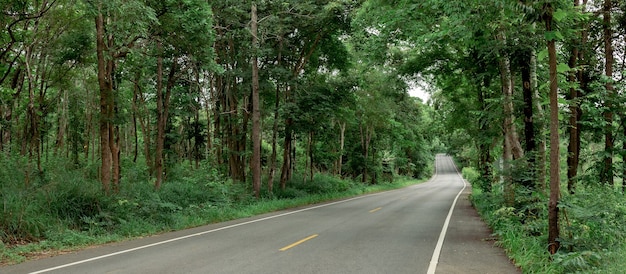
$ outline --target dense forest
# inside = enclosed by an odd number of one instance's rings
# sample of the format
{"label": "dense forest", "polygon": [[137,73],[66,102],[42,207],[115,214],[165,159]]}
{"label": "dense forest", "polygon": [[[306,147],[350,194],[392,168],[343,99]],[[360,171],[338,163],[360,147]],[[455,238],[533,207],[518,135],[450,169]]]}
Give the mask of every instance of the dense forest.
{"label": "dense forest", "polygon": [[[341,193],[359,193],[368,187],[392,184],[402,178],[421,179],[431,175],[434,152],[445,152],[455,156],[473,187],[472,200],[517,265],[527,272],[611,272],[622,268],[618,263],[626,252],[626,199],[626,105],[623,74],[626,62],[626,3],[622,1],[554,0],[457,0],[287,0],[281,1],[141,0],[5,0],[0,3],[0,168],[0,237],[1,261],[20,261],[26,253],[101,242],[179,228],[237,217],[241,211],[260,212],[259,203]],[[427,103],[410,95],[408,91],[422,88],[431,95]]]}

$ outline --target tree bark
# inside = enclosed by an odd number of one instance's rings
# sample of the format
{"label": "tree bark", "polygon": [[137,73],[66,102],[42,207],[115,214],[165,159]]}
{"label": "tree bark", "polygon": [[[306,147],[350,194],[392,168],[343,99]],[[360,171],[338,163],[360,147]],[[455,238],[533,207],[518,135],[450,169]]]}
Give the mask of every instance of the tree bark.
{"label": "tree bark", "polygon": [[[551,254],[555,254],[560,247],[559,236],[560,232],[559,225],[559,210],[558,206],[560,195],[560,170],[559,143],[558,90],[557,67],[557,60],[555,40],[550,38],[547,43],[549,57],[550,93],[549,91],[550,105],[550,191],[548,207],[548,250]],[[547,32],[552,32],[552,23],[553,7],[549,3],[544,6],[546,13],[545,23]]]}
{"label": "tree bark", "polygon": [[164,180],[165,173],[164,160],[164,154],[166,134],[167,124],[171,94],[176,81],[176,73],[178,65],[177,60],[173,59],[167,78],[167,83],[165,87],[165,92],[163,92],[163,58],[162,53],[163,46],[161,41],[157,41],[158,54],[157,61],[157,133],[155,157],[155,171],[156,173],[155,188],[159,190]]}
{"label": "tree bark", "polygon": [[337,174],[338,176],[342,176],[343,155],[344,151],[345,143],[345,138],[346,122],[341,122],[340,125],[340,137],[339,144],[340,142],[339,155],[337,161]]}
{"label": "tree bark", "polygon": [[[490,165],[491,161],[491,153],[490,144],[488,144],[486,140],[481,140],[479,146],[479,164],[478,164],[482,179],[482,183],[481,187],[483,191],[491,192],[492,188],[492,183],[491,179],[492,173]],[[478,101],[480,105],[482,111],[487,111],[487,105],[485,96],[485,92],[484,88],[481,88],[478,93]],[[488,122],[486,117],[482,116],[479,120],[479,131],[482,133],[486,133],[489,127]],[[485,87],[489,86],[486,79],[484,85]]]}
{"label": "tree bark", "polygon": [[[568,75],[568,81],[571,86],[568,97],[570,114],[569,121],[569,137],[567,163],[567,174],[568,182],[567,186],[568,190],[571,194],[574,194],[576,185],[579,162],[580,150],[580,129],[578,122],[581,116],[578,87],[573,86],[577,81],[577,74],[576,70],[578,65],[579,48],[575,46],[572,50],[568,64],[571,70]],[[580,0],[574,0],[574,6],[577,7],[580,5]]]}
{"label": "tree bark", "polygon": [[[503,51],[499,59],[499,66],[503,98],[503,116],[504,114],[503,127],[504,142],[503,144],[504,172],[508,174],[505,175],[504,188],[505,193],[504,194],[506,203],[511,206],[514,204],[514,189],[513,180],[511,174],[514,168],[512,165],[512,161],[523,157],[523,151],[516,130],[514,119],[513,94],[513,85],[509,58]],[[507,39],[505,35],[504,30],[500,30],[498,38],[503,45],[505,45]]]}
{"label": "tree bark", "polygon": [[534,190],[536,187],[536,173],[537,169],[536,166],[537,146],[535,129],[534,108],[534,101],[533,103],[534,95],[532,86],[531,69],[532,50],[530,50],[524,53],[522,67],[521,65],[522,83],[524,106],[523,110],[524,114],[524,126],[525,148],[528,153],[527,160],[531,176],[527,176],[521,180],[523,185],[530,190]]}
{"label": "tree bark", "polygon": [[[102,184],[104,192],[108,194],[110,191],[110,187],[112,176],[112,153],[110,145],[112,136],[110,136],[110,125],[112,121],[112,104],[113,106],[112,75],[114,61],[111,56],[107,53],[108,49],[105,39],[105,24],[104,15],[100,13],[96,17],[96,29],[97,71],[100,94],[100,117],[99,121],[100,143],[101,166],[100,171],[100,180]],[[106,53],[110,56],[105,56]]]}
{"label": "tree bark", "polygon": [[260,198],[261,178],[261,139],[260,110],[259,87],[259,74],[258,59],[257,55],[259,42],[257,37],[258,33],[258,23],[257,6],[253,2],[251,9],[251,19],[252,41],[253,50],[252,63],[252,135],[253,149],[251,169],[254,193],[257,199]]}
{"label": "tree bark", "polygon": [[156,86],[157,99],[156,103],[157,107],[157,135],[156,140],[155,163],[155,170],[156,176],[155,185],[154,185],[157,190],[161,188],[163,177],[163,151],[165,135],[165,125],[163,124],[164,118],[163,120],[164,112],[163,107],[164,103],[163,92],[163,68],[162,45],[161,41],[157,41],[157,50],[159,55],[157,58],[157,88]]}
{"label": "tree bark", "polygon": [[612,41],[613,32],[611,26],[611,16],[612,0],[604,0],[603,8],[602,12],[603,16],[603,35],[605,55],[605,75],[608,80],[605,86],[607,94],[606,95],[604,104],[605,110],[603,114],[605,122],[605,141],[604,164],[601,176],[601,182],[611,185],[614,185],[613,162],[614,147],[613,126],[613,121],[614,117],[613,108],[614,93],[613,78],[613,65],[614,61]]}

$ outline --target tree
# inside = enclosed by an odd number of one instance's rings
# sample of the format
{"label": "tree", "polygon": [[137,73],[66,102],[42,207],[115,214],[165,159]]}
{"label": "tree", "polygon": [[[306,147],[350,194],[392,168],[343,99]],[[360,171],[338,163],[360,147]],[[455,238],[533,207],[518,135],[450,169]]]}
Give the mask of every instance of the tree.
{"label": "tree", "polygon": [[139,39],[147,34],[147,27],[150,21],[154,21],[156,18],[153,10],[138,1],[126,1],[122,2],[112,1],[86,1],[94,13],[96,33],[97,76],[99,85],[100,107],[99,127],[100,141],[100,153],[101,159],[100,178],[105,192],[109,194],[111,183],[115,191],[119,190],[120,168],[119,128],[114,124],[116,108],[115,103],[115,91],[119,83],[115,76],[118,59],[125,57],[134,46]]}
{"label": "tree", "polygon": [[604,74],[606,77],[605,90],[606,88],[606,97],[604,101],[604,107],[605,109],[603,114],[605,121],[604,144],[605,142],[604,155],[604,164],[600,179],[604,183],[611,185],[615,184],[614,183],[613,158],[614,154],[614,135],[613,131],[614,113],[614,100],[615,94],[613,83],[613,67],[614,59],[612,42],[613,44],[613,36],[611,16],[611,12],[613,5],[611,0],[604,0],[603,4],[602,13],[603,20],[602,25],[603,33],[604,55]]}
{"label": "tree", "polygon": [[253,126],[252,130],[253,152],[251,164],[253,185],[254,192],[256,197],[260,198],[261,176],[261,138],[260,111],[259,88],[259,73],[257,51],[258,53],[258,16],[256,3],[253,3],[251,9],[251,28],[253,52],[252,59],[252,122]]}
{"label": "tree", "polygon": [[550,193],[548,207],[548,249],[551,254],[555,254],[558,250],[560,246],[559,235],[559,214],[558,203],[560,195],[560,163],[559,148],[560,144],[559,135],[559,118],[558,95],[557,61],[556,48],[556,39],[557,35],[553,28],[553,20],[554,8],[550,2],[544,5],[544,18],[546,29],[546,35],[549,58],[550,90],[550,177]]}

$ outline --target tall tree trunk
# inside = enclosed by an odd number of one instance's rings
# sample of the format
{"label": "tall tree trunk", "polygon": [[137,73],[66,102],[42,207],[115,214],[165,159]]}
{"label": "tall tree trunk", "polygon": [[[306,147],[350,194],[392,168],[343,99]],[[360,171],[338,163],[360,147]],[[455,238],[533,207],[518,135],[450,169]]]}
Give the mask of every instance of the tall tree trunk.
{"label": "tall tree trunk", "polygon": [[523,111],[524,113],[524,126],[525,146],[526,152],[529,152],[527,160],[529,165],[531,176],[527,176],[521,180],[525,187],[531,190],[536,189],[536,166],[537,146],[535,130],[534,113],[534,105],[533,101],[534,97],[534,93],[532,88],[531,65],[532,51],[527,51],[523,57],[524,59],[521,68],[524,105]]}
{"label": "tall tree trunk", "polygon": [[[492,174],[490,165],[491,161],[490,149],[490,145],[487,140],[481,140],[479,146],[479,164],[478,164],[481,175],[482,181],[482,190],[490,193],[492,189],[491,185],[492,183],[491,178]],[[478,93],[478,101],[480,105],[483,112],[487,112],[487,105],[485,96],[485,92],[484,88],[481,88]],[[479,128],[480,132],[486,133],[489,127],[488,122],[486,117],[481,116],[479,120]],[[485,79],[484,87],[489,86],[489,85]]]}
{"label": "tall tree trunk", "polygon": [[[505,163],[504,172],[508,174],[505,178],[504,186],[505,192],[505,200],[508,205],[513,205],[514,201],[514,187],[511,174],[514,168],[512,165],[512,160],[523,158],[523,151],[516,130],[514,119],[513,96],[513,85],[509,57],[502,51],[499,61],[499,66],[503,98],[503,116],[504,114],[503,127],[504,142],[503,149],[503,156]],[[507,43],[507,39],[505,35],[504,30],[500,30],[498,38],[503,45]]]}
{"label": "tall tree trunk", "polygon": [[308,149],[308,158],[307,160],[309,164],[309,177],[310,181],[313,181],[314,173],[314,165],[313,161],[314,157],[313,147],[314,141],[314,132],[310,131],[308,135],[308,140],[307,145]]}
{"label": "tall tree trunk", "polygon": [[623,137],[625,138],[622,142],[622,162],[623,160],[622,167],[622,192],[626,194],[626,115],[622,115],[621,118],[623,133]]}
{"label": "tall tree trunk", "polygon": [[604,104],[605,110],[603,114],[605,122],[605,141],[604,164],[601,176],[601,182],[611,185],[614,185],[613,162],[614,147],[613,126],[613,112],[614,88],[612,81],[613,81],[613,65],[614,61],[612,41],[613,32],[611,26],[611,16],[612,0],[604,0],[603,8],[602,12],[603,16],[603,35],[605,55],[605,75],[608,80],[605,86],[607,93]]}
{"label": "tall tree trunk", "polygon": [[251,169],[254,193],[256,198],[260,198],[261,178],[261,139],[260,110],[259,87],[259,72],[257,52],[258,53],[259,42],[257,38],[258,32],[258,23],[257,6],[253,2],[251,9],[251,18],[252,40],[253,51],[252,64],[252,135],[253,149]]}
{"label": "tall tree trunk", "polygon": [[542,99],[539,93],[537,75],[537,57],[536,52],[534,49],[531,53],[531,86],[533,90],[533,95],[535,99],[536,117],[536,126],[539,130],[538,135],[540,139],[538,143],[538,147],[537,152],[538,156],[537,161],[535,166],[537,171],[537,185],[541,187],[541,189],[545,191],[546,187],[546,164],[547,160],[546,147],[546,141],[544,112],[542,104]]}
{"label": "tall tree trunk", "polygon": [[[133,96],[131,105],[132,111],[132,126],[134,142],[133,157],[133,163],[137,162],[139,146],[138,125],[138,117],[137,119],[138,111],[138,106],[137,108],[138,100],[138,82],[134,82],[133,92]],[[140,77],[136,76],[135,78],[136,80]]]}
{"label": "tall tree trunk", "polygon": [[[578,88],[574,85],[577,81],[577,75],[576,68],[578,64],[579,49],[575,46],[572,50],[568,64],[571,71],[568,73],[568,82],[572,87],[570,88],[568,97],[570,114],[569,121],[569,137],[567,163],[567,174],[568,182],[567,186],[568,190],[571,194],[574,194],[577,178],[576,180],[579,165],[580,147],[580,128],[578,124],[581,114],[580,103],[578,98],[579,94]],[[574,0],[574,6],[577,7],[580,5],[580,0]]]}
{"label": "tall tree trunk", "polygon": [[[274,118],[272,130],[272,152],[270,158],[270,164],[268,174],[268,190],[271,195],[273,192],[273,187],[276,170],[277,154],[278,125],[279,114],[280,98],[280,83],[277,83],[275,93]],[[281,34],[278,39],[279,39],[278,53],[277,60],[277,65],[280,67],[282,64],[283,38]]]}
{"label": "tall tree trunk", "polygon": [[273,187],[276,170],[277,154],[278,125],[279,113],[279,107],[280,97],[279,95],[280,87],[281,86],[277,85],[275,95],[274,118],[272,130],[272,139],[271,143],[272,149],[269,166],[268,177],[268,191],[270,194],[273,193]]}
{"label": "tall tree trunk", "polygon": [[112,175],[112,153],[110,145],[112,136],[110,136],[110,125],[113,118],[112,107],[113,103],[112,78],[112,74],[114,61],[108,52],[108,48],[105,39],[105,22],[103,13],[96,16],[97,67],[100,96],[100,117],[99,122],[101,163],[100,172],[100,179],[105,193],[109,194]]}
{"label": "tall tree trunk", "polygon": [[342,176],[343,155],[344,151],[345,143],[345,138],[346,122],[340,122],[340,139],[339,141],[340,145],[337,162],[337,174],[338,176]]}
{"label": "tall tree trunk", "polygon": [[521,145],[515,124],[514,108],[513,103],[513,88],[512,77],[510,67],[510,59],[506,56],[502,56],[500,59],[500,68],[503,97],[504,128],[504,134],[510,145],[511,154],[513,159],[520,159],[525,155]]}
{"label": "tall tree trunk", "polygon": [[281,170],[280,186],[283,191],[286,187],[286,182],[291,179],[291,166],[292,166],[291,162],[292,158],[291,157],[292,143],[293,133],[291,128],[292,124],[292,119],[288,118],[285,125],[286,129],[286,134],[284,139],[283,154],[283,162]]}
{"label": "tall tree trunk", "polygon": [[155,189],[160,189],[162,184],[163,176],[163,153],[165,134],[165,126],[163,123],[164,119],[164,112],[163,107],[164,103],[163,92],[163,68],[162,45],[161,41],[157,41],[157,50],[159,55],[157,58],[157,86],[156,91],[157,95],[157,99],[156,103],[157,107],[157,135],[156,140],[155,163],[155,173],[156,177],[155,184]]}
{"label": "tall tree trunk", "polygon": [[165,142],[170,100],[172,90],[176,82],[177,60],[173,59],[167,78],[167,84],[163,93],[163,71],[162,42],[157,40],[158,55],[157,60],[157,133],[155,157],[155,170],[156,174],[155,189],[159,189],[161,186],[165,176],[164,157]]}
{"label": "tall tree trunk", "polygon": [[[559,211],[558,206],[560,195],[560,159],[559,154],[560,150],[559,133],[559,119],[557,65],[557,58],[555,40],[550,38],[547,43],[549,58],[550,92],[549,91],[550,103],[550,191],[548,207],[548,250],[551,254],[555,254],[560,247],[559,237],[560,231],[558,222],[559,216]],[[545,23],[547,32],[552,32],[552,23],[553,9],[552,5],[548,3],[544,8],[546,12]]]}
{"label": "tall tree trunk", "polygon": [[[285,133],[283,151],[283,164],[281,170],[281,176],[280,181],[281,189],[285,190],[286,182],[292,178],[293,164],[292,152],[294,135],[293,128],[294,119],[288,116],[285,120]],[[285,95],[285,102],[293,103],[295,101],[292,95],[292,87],[287,84]]]}

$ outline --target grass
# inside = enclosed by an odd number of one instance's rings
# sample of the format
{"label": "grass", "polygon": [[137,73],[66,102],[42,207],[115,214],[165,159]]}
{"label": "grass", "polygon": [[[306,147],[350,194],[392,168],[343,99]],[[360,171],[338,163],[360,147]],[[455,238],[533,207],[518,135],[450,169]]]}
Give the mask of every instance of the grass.
{"label": "grass", "polygon": [[[626,225],[626,202],[623,194],[606,187],[580,184],[575,195],[564,193],[559,205],[560,210],[561,248],[557,254],[551,256],[547,251],[547,198],[541,193],[516,193],[517,201],[515,207],[504,207],[503,195],[496,190],[491,193],[483,193],[479,187],[474,187],[471,199],[474,206],[485,221],[493,230],[494,235],[498,238],[497,244],[504,248],[511,259],[526,273],[623,273],[626,263],[623,259],[626,255],[626,233],[623,229]],[[475,171],[467,169],[462,173],[467,175],[468,181],[476,180]]]}
{"label": "grass", "polygon": [[208,170],[202,170],[191,176],[181,176],[181,181],[168,181],[160,191],[155,191],[146,178],[139,176],[135,179],[144,181],[123,184],[120,193],[108,196],[101,195],[99,182],[95,180],[85,180],[84,176],[72,175],[62,176],[66,181],[60,182],[53,180],[26,188],[8,184],[0,185],[0,200],[5,205],[0,214],[0,264],[16,264],[32,258],[43,257],[96,245],[241,218],[323,202],[342,199],[369,193],[400,188],[421,182],[417,180],[399,179],[394,182],[375,185],[367,185],[326,175],[317,175],[312,182],[301,183],[297,180],[290,182],[286,190],[276,190],[273,195],[266,194],[260,199],[254,199],[248,186],[231,182]]}

